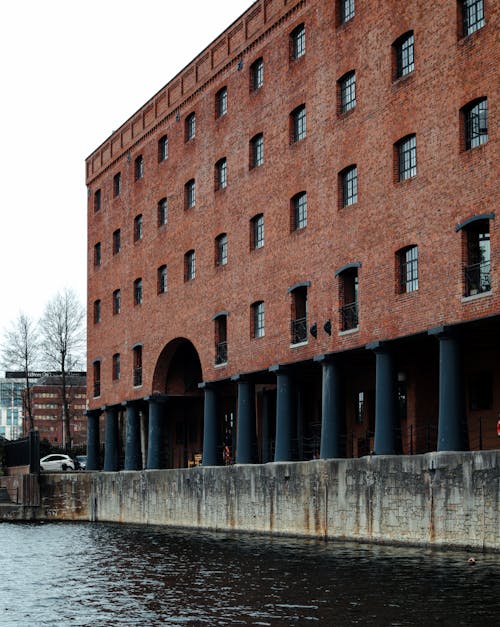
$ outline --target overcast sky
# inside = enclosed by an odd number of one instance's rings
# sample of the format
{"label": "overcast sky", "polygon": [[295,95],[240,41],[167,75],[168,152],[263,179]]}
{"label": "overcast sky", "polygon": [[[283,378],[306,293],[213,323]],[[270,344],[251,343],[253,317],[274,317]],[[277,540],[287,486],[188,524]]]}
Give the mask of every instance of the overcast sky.
{"label": "overcast sky", "polygon": [[86,303],[86,215],[85,158],[252,4],[252,0],[85,0],[6,0],[0,4],[1,117],[0,181],[1,185],[0,270],[1,287],[0,310],[0,343],[5,328],[21,309],[37,320],[47,301],[59,290],[71,286]]}

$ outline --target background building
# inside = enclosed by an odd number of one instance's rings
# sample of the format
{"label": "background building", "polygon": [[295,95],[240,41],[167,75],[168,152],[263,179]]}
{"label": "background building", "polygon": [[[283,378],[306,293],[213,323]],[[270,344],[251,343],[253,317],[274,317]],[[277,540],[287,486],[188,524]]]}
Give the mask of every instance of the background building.
{"label": "background building", "polygon": [[21,436],[23,431],[23,391],[25,387],[25,381],[21,377],[20,379],[7,377],[5,378],[0,378],[0,435],[9,440],[14,440]]}
{"label": "background building", "polygon": [[116,469],[121,446],[126,441],[125,464],[127,468],[177,466],[233,460],[244,462],[425,451],[497,447],[496,418],[500,410],[499,242],[495,211],[497,148],[496,116],[498,92],[498,1],[482,0],[443,3],[343,0],[259,0],[87,158],[88,212],[88,302],[89,442],[94,449],[103,407],[106,421],[106,469]]}

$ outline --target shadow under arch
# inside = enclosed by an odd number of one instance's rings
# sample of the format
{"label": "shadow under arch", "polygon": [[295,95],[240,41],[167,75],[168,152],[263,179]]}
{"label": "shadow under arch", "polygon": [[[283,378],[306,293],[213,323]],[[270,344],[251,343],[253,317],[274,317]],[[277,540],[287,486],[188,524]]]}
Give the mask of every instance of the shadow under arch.
{"label": "shadow under arch", "polygon": [[159,394],[166,397],[162,443],[164,466],[172,468],[190,467],[201,463],[203,435],[203,392],[197,386],[202,380],[202,369],[197,350],[189,340],[181,337],[173,340],[164,347],[159,356],[154,370],[152,390],[154,395]]}

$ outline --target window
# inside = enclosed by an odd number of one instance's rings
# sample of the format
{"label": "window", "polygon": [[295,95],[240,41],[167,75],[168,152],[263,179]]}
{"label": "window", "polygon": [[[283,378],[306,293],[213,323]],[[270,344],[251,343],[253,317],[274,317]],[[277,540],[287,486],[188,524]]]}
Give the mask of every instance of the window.
{"label": "window", "polygon": [[298,142],[306,137],[306,106],[303,104],[296,108],[291,114],[291,142]]}
{"label": "window", "polygon": [[341,78],[338,83],[339,89],[339,103],[340,113],[344,113],[352,109],[356,106],[356,78],[355,71],[350,71]]}
{"label": "window", "polygon": [[307,226],[307,196],[306,192],[300,192],[294,196],[291,200],[292,217],[292,221],[291,230],[298,230],[303,228]]}
{"label": "window", "polygon": [[221,314],[214,319],[215,329],[215,365],[219,365],[227,363],[228,359],[227,340],[227,314]]}
{"label": "window", "polygon": [[489,219],[475,221],[467,226],[464,230],[465,244],[464,277],[464,296],[471,296],[491,291],[491,261],[490,238]]}
{"label": "window", "polygon": [[194,208],[196,201],[196,197],[195,180],[191,178],[185,185],[185,209]]}
{"label": "window", "polygon": [[216,191],[223,189],[227,187],[227,162],[226,158],[222,158],[216,163],[215,168],[215,187]]}
{"label": "window", "polygon": [[216,106],[216,118],[220,118],[227,114],[227,98],[228,96],[227,87],[223,87],[217,92],[215,100]]}
{"label": "window", "polygon": [[140,155],[135,159],[135,180],[138,180],[143,178],[144,172],[144,166],[143,157],[144,156]]}
{"label": "window", "polygon": [[462,34],[464,37],[469,35],[483,27],[485,25],[484,4],[484,0],[461,0],[462,22]]}
{"label": "window", "polygon": [[167,224],[168,218],[168,205],[167,198],[162,198],[158,203],[157,209],[158,221],[158,226],[162,226]]}
{"label": "window", "polygon": [[94,324],[100,323],[101,319],[101,300],[95,300],[94,303],[93,311],[94,317]]}
{"label": "window", "polygon": [[307,342],[307,286],[303,285],[294,288],[291,292],[291,344],[297,344]]}
{"label": "window", "polygon": [[355,13],[355,0],[339,0],[339,14],[340,20],[339,20],[341,24],[345,23],[354,17]]}
{"label": "window", "polygon": [[358,328],[358,271],[357,267],[351,268],[342,271],[339,275],[339,300],[341,305],[339,313],[340,315],[340,326],[341,332]]}
{"label": "window", "polygon": [[134,222],[134,241],[138,241],[142,239],[143,235],[143,218],[142,214],[140,214],[135,217]]}
{"label": "window", "polygon": [[416,166],[416,135],[411,135],[402,139],[396,144],[396,148],[398,164],[398,180],[402,181],[416,176],[417,171]]}
{"label": "window", "polygon": [[465,147],[467,150],[482,145],[488,141],[488,121],[487,98],[482,98],[466,105],[462,111],[462,116],[464,124],[465,140]]}
{"label": "window", "polygon": [[258,214],[251,219],[251,249],[256,249],[264,247],[264,218],[263,214]]}
{"label": "window", "polygon": [[167,265],[161,265],[157,271],[157,294],[167,293],[167,278],[168,280],[167,271]]}
{"label": "window", "polygon": [[228,254],[228,245],[227,234],[223,233],[218,236],[215,241],[216,245],[216,265],[221,266],[227,264]]}
{"label": "window", "polygon": [[192,140],[195,138],[196,126],[196,118],[194,112],[187,116],[185,123],[185,141],[187,142]]}
{"label": "window", "polygon": [[263,134],[261,133],[256,135],[251,139],[250,144],[250,168],[252,169],[261,166],[264,162],[264,141]]}
{"label": "window", "polygon": [[305,55],[306,48],[305,29],[304,23],[295,28],[292,32],[290,36],[291,52],[291,58],[295,60]]}
{"label": "window", "polygon": [[357,203],[357,165],[352,165],[345,169],[340,173],[339,178],[341,193],[341,206],[346,207]]}
{"label": "window", "polygon": [[133,386],[137,387],[142,385],[142,346],[140,345],[133,348]]}
{"label": "window", "polygon": [[418,246],[409,246],[397,252],[398,267],[399,273],[398,289],[399,293],[403,293],[412,292],[418,290]]}
{"label": "window", "polygon": [[94,212],[96,212],[100,211],[101,207],[101,189],[99,189],[95,191],[94,196]]}
{"label": "window", "polygon": [[134,282],[134,304],[137,305],[141,305],[143,301],[143,297],[142,280],[141,278],[137,278]]}
{"label": "window", "polygon": [[121,233],[120,229],[116,229],[113,233],[113,239],[112,244],[113,254],[118,254],[121,248]]}
{"label": "window", "polygon": [[94,249],[94,266],[100,266],[102,261],[101,244],[100,242],[99,242],[95,244]]}
{"label": "window", "polygon": [[113,355],[112,360],[112,379],[116,381],[120,379],[120,355],[121,354],[117,353]]}
{"label": "window", "polygon": [[364,420],[365,412],[365,392],[360,390],[357,394],[356,403],[356,422],[359,424],[363,424]]}
{"label": "window", "polygon": [[250,67],[250,85],[252,91],[256,91],[260,89],[263,85],[264,75],[264,65],[263,60],[264,59],[260,58],[254,61]]}
{"label": "window", "polygon": [[100,388],[101,370],[101,361],[97,360],[93,362],[93,398],[99,397],[101,392]]}
{"label": "window", "polygon": [[120,195],[121,191],[121,173],[119,172],[114,175],[113,182],[113,195],[116,197]]}
{"label": "window", "polygon": [[265,336],[265,318],[264,301],[259,301],[252,304],[251,308],[252,316],[252,338],[258,338]]}
{"label": "window", "polygon": [[196,272],[195,250],[191,250],[184,254],[184,278],[185,282],[194,280]]}
{"label": "window", "polygon": [[120,289],[118,289],[113,292],[113,314],[116,315],[120,313],[121,309],[121,293]]}
{"label": "window", "polygon": [[414,71],[414,37],[413,30],[399,37],[393,45],[395,60],[395,70],[394,74],[396,79],[400,78],[409,74]]}
{"label": "window", "polygon": [[158,142],[158,161],[161,162],[166,161],[168,158],[168,135],[163,135]]}

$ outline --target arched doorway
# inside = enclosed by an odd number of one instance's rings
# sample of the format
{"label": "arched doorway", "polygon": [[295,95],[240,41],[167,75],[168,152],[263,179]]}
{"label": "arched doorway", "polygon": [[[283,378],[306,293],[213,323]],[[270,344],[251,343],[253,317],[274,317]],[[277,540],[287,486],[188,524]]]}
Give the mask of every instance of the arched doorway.
{"label": "arched doorway", "polygon": [[177,338],[165,346],[158,359],[153,378],[153,393],[166,397],[165,412],[165,422],[162,436],[164,457],[164,466],[172,468],[178,468],[189,467],[201,463],[201,459],[203,436],[203,393],[197,386],[202,380],[202,372],[200,360],[197,351],[191,342],[184,338]]}

